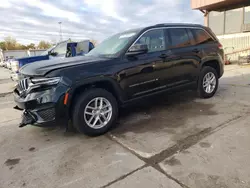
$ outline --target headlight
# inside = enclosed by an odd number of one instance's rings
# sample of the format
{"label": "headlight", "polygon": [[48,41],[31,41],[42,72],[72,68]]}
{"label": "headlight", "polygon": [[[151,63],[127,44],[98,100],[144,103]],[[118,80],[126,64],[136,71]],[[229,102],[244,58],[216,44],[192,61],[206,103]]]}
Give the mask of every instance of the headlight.
{"label": "headlight", "polygon": [[10,63],[12,71],[14,72],[18,72],[19,68],[19,61],[13,61]]}
{"label": "headlight", "polygon": [[38,88],[43,86],[47,87],[45,86],[50,86],[58,84],[61,78],[59,77],[55,77],[51,78],[35,78],[31,79],[29,84],[28,85],[27,93],[28,93],[33,89]]}
{"label": "headlight", "polygon": [[55,85],[59,83],[60,79],[60,77],[54,77],[52,78],[35,78],[31,79],[31,83],[34,85]]}

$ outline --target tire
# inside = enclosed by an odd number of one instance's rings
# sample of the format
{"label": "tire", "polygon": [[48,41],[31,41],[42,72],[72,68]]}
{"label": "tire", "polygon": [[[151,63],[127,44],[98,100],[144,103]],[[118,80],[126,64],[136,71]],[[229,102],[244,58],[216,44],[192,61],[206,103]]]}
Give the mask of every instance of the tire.
{"label": "tire", "polygon": [[[78,132],[83,133],[89,136],[98,136],[103,134],[109,131],[116,122],[118,114],[118,107],[117,102],[115,98],[112,94],[105,90],[104,89],[94,88],[95,89],[90,89],[86,91],[75,100],[73,108],[72,115],[73,125]],[[105,106],[110,106],[106,108],[105,107],[106,112],[105,115],[105,120],[103,115],[104,111],[91,106],[95,106],[95,102],[98,97],[97,103],[100,105],[101,103],[101,99],[103,104],[108,104]],[[97,119],[96,126],[92,127],[88,124],[94,124],[94,123],[97,117]],[[98,115],[90,115],[86,113],[92,113]],[[102,123],[103,122],[104,122],[102,127],[102,125],[97,126],[97,125]],[[107,114],[108,117],[106,117]],[[90,123],[87,122],[90,121]]]}
{"label": "tire", "polygon": [[[218,75],[215,69],[209,66],[206,66],[202,68],[198,82],[198,94],[200,98],[209,98],[213,97],[216,92],[218,88],[219,81],[218,79]],[[210,87],[214,89],[209,90],[211,91],[209,92],[207,92],[205,88],[203,86],[203,82],[205,78],[206,80],[205,76],[209,74],[210,75],[214,75],[216,83],[215,84],[211,84]],[[213,87],[214,85],[214,88]]]}

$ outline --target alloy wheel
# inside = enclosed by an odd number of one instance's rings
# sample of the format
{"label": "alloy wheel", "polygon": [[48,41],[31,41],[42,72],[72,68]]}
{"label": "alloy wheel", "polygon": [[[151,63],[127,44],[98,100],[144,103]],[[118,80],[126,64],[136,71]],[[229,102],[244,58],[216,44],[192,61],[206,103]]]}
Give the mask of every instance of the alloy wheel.
{"label": "alloy wheel", "polygon": [[84,112],[84,119],[87,125],[92,128],[95,129],[99,129],[107,125],[110,120],[112,116],[112,106],[111,104],[106,98],[102,97],[97,97],[93,99],[86,105]]}
{"label": "alloy wheel", "polygon": [[215,73],[209,72],[204,76],[203,81],[203,88],[206,93],[211,93],[213,92],[215,88],[217,83],[216,78],[214,74]]}

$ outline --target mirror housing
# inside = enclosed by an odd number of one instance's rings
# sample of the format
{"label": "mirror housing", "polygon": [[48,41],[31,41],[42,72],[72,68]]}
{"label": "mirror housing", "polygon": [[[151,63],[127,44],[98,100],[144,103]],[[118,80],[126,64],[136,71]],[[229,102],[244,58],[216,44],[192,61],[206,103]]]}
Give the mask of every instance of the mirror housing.
{"label": "mirror housing", "polygon": [[147,53],[148,49],[148,46],[145,44],[136,44],[132,46],[131,46],[126,54],[126,55],[131,56],[141,54]]}
{"label": "mirror housing", "polygon": [[57,52],[53,52],[51,51],[47,54],[53,56],[57,56],[59,54]]}

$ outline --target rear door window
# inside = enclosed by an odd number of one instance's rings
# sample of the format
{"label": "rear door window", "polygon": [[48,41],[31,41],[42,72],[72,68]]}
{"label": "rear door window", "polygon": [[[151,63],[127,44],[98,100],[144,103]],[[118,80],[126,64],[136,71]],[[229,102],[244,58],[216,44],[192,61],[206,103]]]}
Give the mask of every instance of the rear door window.
{"label": "rear door window", "polygon": [[201,29],[191,29],[192,32],[196,41],[196,44],[202,44],[214,42],[214,39],[208,34],[203,30]]}
{"label": "rear door window", "polygon": [[185,47],[191,45],[191,44],[188,34],[187,30],[184,28],[174,28],[172,29],[168,29],[171,41],[171,48],[176,48]]}

